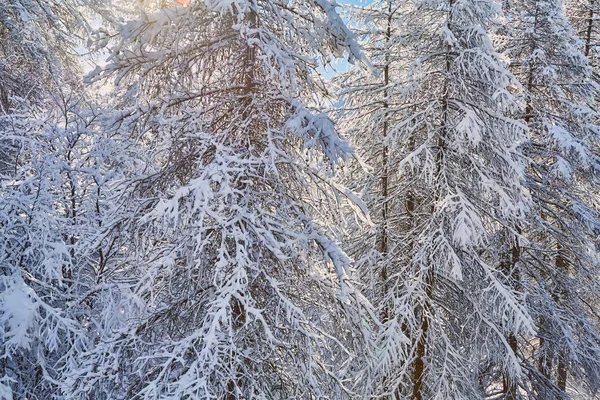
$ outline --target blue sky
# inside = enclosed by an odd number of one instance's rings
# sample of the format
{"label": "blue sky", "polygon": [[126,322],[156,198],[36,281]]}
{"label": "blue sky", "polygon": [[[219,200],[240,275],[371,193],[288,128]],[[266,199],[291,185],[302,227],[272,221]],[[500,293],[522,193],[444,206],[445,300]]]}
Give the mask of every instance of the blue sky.
{"label": "blue sky", "polygon": [[[320,71],[326,79],[330,79],[334,76],[336,72],[343,72],[347,70],[350,66],[347,59],[338,59],[328,66],[320,68]],[[341,0],[335,2],[340,6],[336,9],[341,13],[345,5],[356,5],[367,4],[371,3],[371,0]],[[348,22],[346,18],[344,18],[345,22]]]}

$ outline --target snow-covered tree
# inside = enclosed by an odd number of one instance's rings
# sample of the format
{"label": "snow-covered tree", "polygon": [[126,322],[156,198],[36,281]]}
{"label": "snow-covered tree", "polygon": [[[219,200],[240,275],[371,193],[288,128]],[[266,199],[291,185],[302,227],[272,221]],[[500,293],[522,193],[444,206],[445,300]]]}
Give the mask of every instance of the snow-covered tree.
{"label": "snow-covered tree", "polygon": [[595,70],[595,74],[593,75],[594,81],[598,82],[598,73],[597,69],[600,68],[599,61],[599,50],[600,18],[600,4],[595,0],[567,0],[564,5],[567,16],[575,31],[583,43],[582,53],[588,60],[590,64]]}
{"label": "snow-covered tree", "polygon": [[32,99],[40,99],[54,84],[63,80],[65,72],[74,72],[76,61],[68,54],[78,45],[74,33],[80,31],[85,25],[76,1],[49,0],[42,3],[28,0],[12,0],[0,3],[0,105],[5,113],[11,104],[11,97],[15,96]]}
{"label": "snow-covered tree", "polygon": [[[7,114],[12,107],[23,103],[16,98],[40,101],[51,90],[59,86],[67,74],[75,71],[74,59],[68,55],[77,44],[73,33],[82,30],[84,23],[73,1],[50,0],[43,3],[25,0],[13,0],[0,3],[0,114]],[[6,173],[14,163],[17,144],[0,137],[0,173]]]}
{"label": "snow-covered tree", "polygon": [[12,112],[0,118],[2,138],[13,142],[18,152],[9,174],[3,175],[0,191],[0,268],[2,272],[0,279],[0,369],[2,398],[37,398],[52,399],[58,396],[60,383],[69,360],[87,343],[86,326],[90,321],[88,298],[94,291],[104,244],[94,242],[98,238],[105,210],[105,188],[108,178],[116,174],[118,165],[111,157],[114,150],[110,140],[94,129],[96,116],[91,105],[63,89],[58,90],[54,95],[35,105],[25,101],[18,107],[19,113]]}
{"label": "snow-covered tree", "polygon": [[0,359],[0,398],[52,399],[59,397],[61,381],[70,358],[88,343],[87,329],[90,322],[91,294],[96,292],[97,277],[112,246],[99,236],[103,225],[111,221],[103,214],[109,214],[110,204],[107,200],[112,177],[118,175],[122,158],[112,140],[96,129],[97,112],[81,84],[81,67],[77,54],[81,52],[88,26],[85,16],[92,16],[91,1],[50,0],[42,2],[21,0],[0,3],[0,238]]}
{"label": "snow-covered tree", "polygon": [[524,87],[524,114],[520,117],[528,124],[532,139],[524,148],[530,161],[527,176],[534,206],[524,225],[520,227],[523,233],[521,250],[512,265],[518,276],[519,283],[529,295],[528,306],[538,325],[538,337],[533,354],[528,345],[521,350],[522,362],[530,369],[531,395],[541,398],[557,398],[565,395],[568,374],[578,382],[585,381],[595,390],[599,382],[599,340],[596,309],[588,300],[598,295],[598,261],[596,241],[600,230],[598,215],[598,127],[593,124],[596,119],[594,100],[596,95],[588,60],[582,50],[589,54],[589,44],[582,44],[565,16],[562,1],[514,1],[509,9],[507,48],[505,52],[511,63],[512,70]]}
{"label": "snow-covered tree", "polygon": [[339,79],[338,84],[346,86],[342,122],[354,139],[357,150],[369,167],[362,174],[354,169],[349,181],[359,182],[353,189],[363,192],[377,228],[374,234],[360,233],[369,239],[369,245],[356,247],[351,256],[362,261],[363,275],[373,274],[374,301],[381,306],[381,326],[372,342],[373,387],[368,395],[418,399],[465,399],[480,398],[492,392],[499,378],[495,374],[501,370],[512,380],[526,373],[519,366],[518,357],[507,338],[522,332],[533,333],[533,322],[526,310],[524,293],[512,285],[501,267],[502,255],[494,249],[504,231],[512,232],[526,210],[528,196],[524,186],[524,160],[518,149],[525,139],[523,124],[509,117],[517,107],[511,91],[516,82],[496,52],[487,33],[498,10],[493,1],[452,1],[376,2],[358,11],[359,30],[364,29],[364,46],[381,72],[375,77],[355,68]]}
{"label": "snow-covered tree", "polygon": [[119,223],[120,237],[128,237],[118,252],[123,255],[111,268],[96,316],[114,317],[95,320],[90,331],[95,337],[66,374],[69,398],[122,399],[275,399],[342,398],[353,395],[353,382],[348,380],[354,345],[360,342],[360,299],[346,278],[351,273],[349,259],[334,242],[329,224],[336,223],[336,200],[354,197],[330,179],[336,164],[350,153],[349,146],[337,136],[331,121],[314,107],[324,92],[323,82],[317,77],[318,60],[346,53],[360,58],[358,49],[330,1],[281,2],[263,1],[193,1],[189,7],[166,7],[144,12],[140,19],[122,25],[106,66],[90,76],[92,81],[114,78],[114,97],[121,110],[105,122],[104,129],[129,138],[138,149],[141,168],[130,174],[129,183],[119,188],[121,202],[131,214]]}
{"label": "snow-covered tree", "polygon": [[[405,116],[401,111],[405,97],[398,94],[403,92],[403,80],[407,75],[406,49],[402,45],[402,19],[405,5],[391,0],[373,2],[365,6],[350,7],[346,13],[353,30],[377,72],[364,68],[355,68],[334,78],[334,82],[341,90],[343,105],[340,111],[340,125],[351,139],[359,157],[357,161],[348,165],[342,180],[366,200],[373,225],[363,223],[350,215],[349,225],[343,235],[345,244],[355,261],[365,287],[364,291],[374,304],[379,304],[379,318],[383,324],[380,342],[373,346],[384,346],[385,351],[375,353],[376,368],[373,372],[366,368],[357,368],[357,380],[363,383],[363,398],[375,393],[392,393],[409,378],[405,375],[392,373],[388,376],[386,372],[401,358],[410,358],[406,327],[398,324],[389,275],[397,271],[399,262],[409,263],[405,250],[412,245],[405,241],[404,232],[411,227],[410,219],[404,210],[414,207],[414,197],[410,188],[413,181],[400,179],[398,166],[405,155],[399,148],[406,146],[414,150],[414,143],[391,142],[390,138]],[[374,355],[368,351],[362,357]]]}
{"label": "snow-covered tree", "polygon": [[[585,0],[513,0],[504,2],[505,19],[494,0],[375,0],[349,9],[350,32],[329,0],[153,0],[101,2],[97,0],[0,1],[0,399],[368,399],[561,399],[580,386],[592,394],[600,384],[599,253],[600,215],[597,66],[597,3]],[[318,74],[333,56],[361,62],[335,78],[333,84],[340,93],[339,123],[355,150],[337,134],[335,124],[323,111],[333,87]],[[105,25],[91,34],[89,52],[106,52],[107,58],[81,83],[80,55],[89,24],[96,26],[100,17]]]}

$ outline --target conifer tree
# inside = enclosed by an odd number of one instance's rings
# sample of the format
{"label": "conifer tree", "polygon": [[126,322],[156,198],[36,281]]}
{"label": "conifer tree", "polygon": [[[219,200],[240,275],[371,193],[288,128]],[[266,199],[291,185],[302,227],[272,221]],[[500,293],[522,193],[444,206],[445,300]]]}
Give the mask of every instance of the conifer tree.
{"label": "conifer tree", "polygon": [[530,372],[529,394],[538,398],[559,398],[565,394],[569,374],[575,379],[576,386],[585,381],[594,391],[598,384],[599,341],[596,312],[588,297],[598,294],[598,259],[594,242],[599,232],[598,201],[588,194],[597,192],[599,159],[596,150],[598,141],[594,100],[596,94],[587,57],[581,51],[581,43],[564,15],[562,1],[513,2],[509,15],[510,32],[506,53],[511,60],[511,68],[525,89],[523,100],[525,107],[522,117],[531,131],[531,140],[524,148],[529,159],[528,182],[534,206],[523,228],[523,238],[527,244],[513,265],[520,277],[520,284],[529,295],[529,308],[538,325],[538,347],[532,356],[523,348],[522,357]]}
{"label": "conifer tree", "polygon": [[391,1],[369,5],[358,12],[366,31],[364,46],[381,72],[376,78],[364,76],[360,70],[352,70],[340,81],[352,87],[346,90],[342,121],[354,138],[355,145],[372,169],[361,176],[350,175],[375,211],[371,215],[377,227],[377,235],[370,237],[373,251],[360,247],[352,254],[377,281],[374,297],[381,306],[381,327],[372,341],[375,384],[370,395],[417,399],[480,398],[493,389],[493,374],[500,370],[507,371],[512,380],[525,374],[507,337],[520,332],[533,332],[533,322],[526,310],[524,293],[512,286],[499,267],[501,256],[494,248],[502,232],[515,227],[527,208],[528,197],[523,185],[524,160],[518,149],[525,139],[523,124],[509,116],[517,107],[510,89],[516,83],[497,54],[487,34],[497,10],[493,2],[441,1],[398,3]]}
{"label": "conifer tree", "polygon": [[364,396],[379,393],[390,395],[410,379],[407,372],[397,373],[393,370],[398,358],[410,358],[406,326],[399,325],[394,306],[394,291],[390,289],[393,274],[399,261],[408,263],[406,249],[410,249],[411,243],[401,243],[400,232],[411,228],[411,216],[398,214],[407,207],[411,208],[410,180],[404,181],[399,178],[398,167],[405,155],[390,138],[404,116],[401,112],[404,98],[398,94],[402,91],[402,80],[407,74],[402,52],[402,18],[404,10],[398,2],[390,0],[376,2],[350,9],[346,14],[356,35],[376,70],[375,75],[371,69],[358,67],[335,77],[334,82],[340,89],[344,105],[339,112],[340,124],[346,135],[353,139],[352,145],[357,149],[358,161],[350,164],[343,177],[344,183],[361,195],[368,205],[371,219],[374,225],[362,223],[351,215],[345,234],[345,242],[354,259],[365,286],[365,293],[373,303],[379,305],[379,318],[382,324],[382,331],[377,334],[375,347],[382,347],[375,354],[368,352],[362,356],[376,356],[374,371],[360,370],[364,380]]}
{"label": "conifer tree", "polygon": [[35,2],[17,0],[0,3],[0,238],[0,398],[54,398],[59,391],[58,382],[70,352],[83,337],[77,299],[79,274],[86,251],[78,251],[79,239],[84,221],[83,210],[88,204],[95,141],[92,127],[94,116],[80,95],[81,87],[76,83],[77,60],[72,56],[79,41],[75,34],[85,34],[86,25],[76,2],[62,1]]}
{"label": "conifer tree", "polygon": [[598,26],[599,21],[600,5],[596,0],[569,0],[564,2],[565,9],[567,18],[574,29],[576,33],[583,43],[582,53],[588,59],[590,66],[594,67],[593,79],[596,83],[598,80],[598,70],[599,66],[598,53],[600,26]]}
{"label": "conifer tree", "polygon": [[11,113],[0,118],[1,132],[4,138],[12,140],[18,150],[10,174],[3,175],[0,196],[1,275],[0,280],[0,328],[1,348],[0,373],[3,398],[56,398],[60,391],[60,382],[67,364],[78,348],[87,344],[86,327],[89,323],[88,295],[96,290],[100,245],[95,243],[104,214],[110,207],[105,204],[105,187],[110,184],[109,179],[118,173],[118,166],[111,157],[115,150],[108,139],[96,130],[94,108],[74,94],[67,94],[64,88],[52,98],[47,98],[42,105],[19,105],[19,114]]}
{"label": "conifer tree", "polygon": [[337,136],[331,121],[312,104],[323,91],[323,82],[316,77],[317,60],[345,53],[360,58],[357,47],[331,3],[324,1],[282,3],[270,1],[192,1],[189,7],[164,7],[121,26],[107,65],[93,74],[91,80],[114,78],[114,96],[120,109],[104,128],[128,139],[140,150],[139,165],[121,188],[123,207],[131,214],[120,223],[120,235],[129,238],[115,267],[97,315],[108,315],[108,309],[122,314],[107,323],[94,321],[96,339],[81,353],[67,375],[68,398],[123,399],[201,398],[205,399],[348,398],[354,389],[348,373],[353,348],[361,339],[350,335],[361,321],[357,315],[360,299],[345,278],[350,272],[349,259],[336,244],[329,226],[335,218],[335,196],[353,198],[330,180],[336,164],[350,153],[349,146]]}

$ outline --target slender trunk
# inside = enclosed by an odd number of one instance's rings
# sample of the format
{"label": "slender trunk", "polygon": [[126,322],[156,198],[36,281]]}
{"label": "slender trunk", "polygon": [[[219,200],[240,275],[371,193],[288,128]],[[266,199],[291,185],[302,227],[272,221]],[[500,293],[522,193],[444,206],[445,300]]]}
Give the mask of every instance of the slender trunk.
{"label": "slender trunk", "polygon": [[[505,274],[511,278],[511,284],[519,285],[520,279],[520,275],[516,267],[521,255],[521,250],[519,244],[518,237],[515,237],[514,240],[509,257],[510,261],[505,263]],[[518,400],[518,385],[505,372],[503,379],[503,387],[504,399],[509,400]],[[510,349],[516,356],[518,352],[518,340],[515,333],[510,333],[507,339]],[[519,235],[521,231],[518,226],[516,230]]]}
{"label": "slender trunk", "polygon": [[[540,399],[549,399],[551,396],[551,391],[549,387],[549,383],[551,379],[554,355],[551,343],[547,343],[546,339],[542,336],[539,336],[538,367],[537,367],[547,381],[541,382],[540,389]],[[544,317],[541,317],[538,325],[541,335],[543,335],[548,323]]]}
{"label": "slender trunk", "polygon": [[[552,360],[553,356],[550,344],[546,344],[546,339],[539,335],[539,348],[538,369],[548,381],[550,380],[552,369]],[[531,100],[531,93],[534,87],[535,73],[533,63],[530,63],[529,67],[527,83],[527,102],[526,104],[524,120],[527,125],[531,127],[531,123],[534,117],[533,112],[534,112]],[[548,389],[545,383],[542,383],[540,390],[540,395],[542,399],[547,398],[550,394]],[[539,10],[536,5],[536,9],[534,17],[533,33],[537,33],[538,19]],[[538,325],[539,327],[539,331],[543,334],[545,326],[547,323],[542,316]],[[536,44],[534,40],[532,46],[531,53],[535,50]],[[543,214],[541,219],[544,219]]]}
{"label": "slender trunk", "polygon": [[557,369],[557,385],[560,390],[564,392],[566,392],[567,382],[567,366],[566,361],[562,353],[559,357],[559,359]]}
{"label": "slender trunk", "polygon": [[[413,365],[413,374],[412,379],[413,385],[412,400],[422,400],[424,391],[425,359],[427,352],[427,343],[429,331],[429,324],[431,316],[431,304],[434,288],[434,280],[435,272],[430,265],[425,274],[425,298],[421,308],[421,319],[419,336],[416,340],[416,358]],[[442,121],[440,128],[440,134],[437,141],[436,170],[438,178],[441,172],[447,133],[448,109],[448,81],[445,79],[442,91],[441,107]],[[448,45],[445,64],[445,72],[449,71],[451,66],[450,53],[451,49]],[[450,0],[450,11],[447,21],[451,21],[454,0]],[[434,206],[432,206],[431,214],[433,215],[434,211]]]}
{"label": "slender trunk", "polygon": [[585,41],[584,53],[586,57],[589,57],[591,46],[591,38],[593,30],[594,11],[591,4],[588,17],[587,22]]}
{"label": "slender trunk", "polygon": [[[547,345],[545,338],[541,337],[539,339],[539,344],[540,350],[545,350],[540,355],[538,359],[538,369],[547,379],[551,378],[552,365],[552,361],[553,355],[550,349],[550,345]],[[540,325],[544,326],[545,321],[543,319]]]}
{"label": "slender trunk", "polygon": [[[557,385],[560,390],[564,392],[566,391],[567,379],[567,370],[566,359],[564,354],[560,349],[558,354],[557,375]],[[562,246],[559,243],[557,246],[557,253],[555,261],[555,265],[558,273],[567,273],[567,261],[564,255],[564,250],[562,250]],[[563,296],[557,293],[556,298],[557,303],[562,301],[561,297],[565,297],[563,292]]]}
{"label": "slender trunk", "polygon": [[[553,372],[555,354],[557,350],[554,344],[543,337],[544,333],[550,328],[549,323],[544,317],[541,317],[538,324],[540,333],[539,340],[539,349],[538,354],[537,367],[541,374],[545,377],[546,381],[540,383],[540,398],[543,399],[551,398],[552,394],[550,389]],[[557,371],[558,386],[564,391],[566,388],[566,368],[562,354],[559,349]],[[561,245],[558,245],[558,253],[555,259],[555,264],[557,272],[565,268],[566,264],[566,260],[562,256],[560,252]],[[561,298],[555,292],[552,296],[554,302],[559,303]]]}
{"label": "slender trunk", "polygon": [[529,67],[529,72],[527,84],[527,103],[526,103],[524,120],[528,127],[530,123],[533,116],[533,107],[531,101],[531,91],[533,87],[534,79],[533,66],[531,63]]}
{"label": "slender trunk", "polygon": [[[71,219],[70,223],[75,232],[77,223],[76,219],[78,215],[77,204],[77,189],[74,178],[71,172],[70,168],[72,164],[72,151],[78,139],[74,139],[74,141],[69,143],[69,149],[66,157],[69,168],[66,174],[69,188],[69,193],[68,200],[70,209],[67,209],[67,218]],[[68,279],[67,285],[69,292],[73,282],[73,265],[76,256],[75,251],[75,246],[77,242],[75,234],[71,234],[68,239],[70,246],[69,252],[70,258],[70,265],[63,264],[62,271],[64,277]],[[65,132],[68,132],[68,117],[67,104],[64,105],[65,128]]]}
{"label": "slender trunk", "polygon": [[[531,100],[531,94],[533,89],[535,76],[533,62],[529,62],[529,66],[527,84],[526,100],[526,104],[524,120],[527,125],[529,126],[533,116],[533,106]],[[538,18],[538,8],[536,7],[534,18],[533,32],[537,34]],[[532,55],[537,45],[534,38],[531,48]]]}
{"label": "slender trunk", "polygon": [[[416,199],[413,191],[409,190],[406,196],[405,204],[408,221],[406,229],[406,232],[412,232],[415,226],[415,221]],[[407,247],[408,249],[407,253],[409,257],[408,262],[412,262],[413,250],[414,246],[413,235],[409,234]],[[411,339],[412,334],[406,321],[402,325],[402,333],[409,339]],[[414,151],[415,145],[415,136],[410,136],[408,146],[409,151]],[[399,384],[398,391],[398,395],[396,400],[400,400],[400,395],[402,392],[402,386]],[[420,329],[424,329],[422,325]],[[421,371],[420,375],[422,375]]]}
{"label": "slender trunk", "polygon": [[[509,400],[518,400],[518,386],[516,382],[509,378],[509,377],[505,372],[503,380],[503,387],[504,399]],[[508,343],[512,351],[516,354],[518,350],[518,343],[516,335],[511,333],[508,337]]]}
{"label": "slender trunk", "polygon": [[9,97],[8,92],[4,90],[4,89],[0,84],[0,112],[7,113],[8,113],[10,104],[9,101]]}
{"label": "slender trunk", "polygon": [[[256,134],[252,128],[253,124],[248,124],[247,120],[253,116],[251,110],[255,85],[256,61],[256,46],[247,44],[243,60],[243,73],[242,78],[244,87],[243,92],[242,105],[243,103],[242,119],[246,124],[248,129],[246,141],[246,149],[250,149],[254,144]],[[245,397],[240,393],[241,389],[244,385],[242,367],[232,365],[231,367],[235,369],[234,377],[227,382],[226,393],[223,400],[239,400]],[[233,298],[230,305],[231,309],[233,330],[238,331],[246,322],[246,311],[243,303],[238,298]],[[259,26],[258,16],[255,10],[251,10],[245,16],[246,22],[251,29],[255,29]]]}
{"label": "slender trunk", "polygon": [[420,336],[417,343],[416,355],[416,359],[414,363],[413,376],[413,381],[414,383],[412,396],[413,400],[423,400],[425,364],[424,360],[427,350],[427,342],[429,329],[430,309],[429,299],[432,297],[434,284],[434,273],[432,269],[429,269],[426,274],[426,279],[425,283],[426,287],[426,302],[423,306],[421,318]]}
{"label": "slender trunk", "polygon": [[[383,110],[382,143],[382,164],[381,185],[382,207],[381,215],[382,219],[382,230],[380,240],[378,247],[380,253],[384,258],[384,262],[380,274],[380,278],[383,285],[383,290],[384,296],[388,295],[389,288],[389,272],[387,268],[387,264],[389,245],[389,157],[389,149],[388,144],[390,95],[389,87],[390,83],[390,45],[392,34],[393,10],[393,1],[389,0],[387,4],[387,21],[385,37],[384,57],[383,80],[384,89]],[[388,302],[386,301],[382,313],[382,322],[386,322],[393,318]],[[393,391],[393,399],[399,400],[403,389],[400,383]],[[389,388],[385,386],[385,392],[388,392]],[[386,376],[383,381],[388,381]]]}
{"label": "slender trunk", "polygon": [[[387,141],[389,126],[388,116],[389,102],[389,93],[388,88],[390,81],[389,72],[389,50],[386,45],[385,63],[384,68],[384,90],[382,140],[383,144],[382,149],[382,169],[381,182],[382,210],[381,214],[382,220],[382,231],[379,246],[379,250],[382,256],[386,259],[389,243],[388,231],[389,203],[389,151]],[[381,272],[381,279],[383,284],[384,294],[387,294],[388,288],[388,272],[385,260]],[[391,37],[391,22],[392,16],[391,11],[391,0],[388,3],[388,20],[386,34],[386,44],[388,44]],[[387,322],[390,318],[390,312],[389,307],[386,303],[383,310],[382,321]]]}

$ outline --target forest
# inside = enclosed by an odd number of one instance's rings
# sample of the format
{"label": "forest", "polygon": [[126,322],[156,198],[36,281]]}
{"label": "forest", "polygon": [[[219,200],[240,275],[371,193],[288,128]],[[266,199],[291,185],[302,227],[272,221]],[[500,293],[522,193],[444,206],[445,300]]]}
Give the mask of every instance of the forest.
{"label": "forest", "polygon": [[600,400],[600,0],[271,0],[0,0],[0,400]]}

